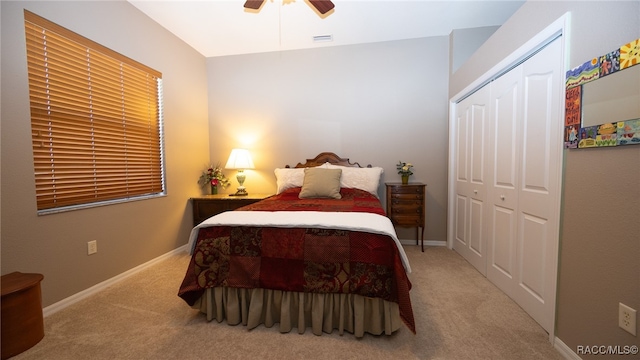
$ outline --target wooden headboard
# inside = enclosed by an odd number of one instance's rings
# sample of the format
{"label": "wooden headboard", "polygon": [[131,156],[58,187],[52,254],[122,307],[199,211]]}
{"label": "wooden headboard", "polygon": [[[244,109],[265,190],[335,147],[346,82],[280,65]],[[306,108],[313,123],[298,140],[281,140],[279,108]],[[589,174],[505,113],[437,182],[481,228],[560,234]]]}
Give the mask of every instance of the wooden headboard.
{"label": "wooden headboard", "polygon": [[[299,163],[294,167],[297,168],[314,167],[319,166],[327,162],[331,164],[349,167],[356,167],[363,168],[358,162],[351,163],[348,158],[342,158],[334,153],[330,152],[323,152],[312,159],[307,159],[305,164]],[[369,164],[367,167],[370,168],[373,166]],[[286,168],[290,168],[290,166],[286,164]]]}

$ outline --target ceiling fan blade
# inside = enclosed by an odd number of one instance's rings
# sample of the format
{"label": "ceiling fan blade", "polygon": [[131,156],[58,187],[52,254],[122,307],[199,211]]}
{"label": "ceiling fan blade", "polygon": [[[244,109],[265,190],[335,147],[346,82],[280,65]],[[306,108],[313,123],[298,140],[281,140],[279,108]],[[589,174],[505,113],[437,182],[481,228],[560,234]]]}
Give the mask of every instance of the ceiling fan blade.
{"label": "ceiling fan blade", "polygon": [[245,8],[253,9],[255,10],[259,9],[262,4],[263,4],[264,0],[247,0],[244,5]]}
{"label": "ceiling fan blade", "polygon": [[309,0],[310,3],[322,14],[324,14],[333,9],[336,6],[329,0]]}

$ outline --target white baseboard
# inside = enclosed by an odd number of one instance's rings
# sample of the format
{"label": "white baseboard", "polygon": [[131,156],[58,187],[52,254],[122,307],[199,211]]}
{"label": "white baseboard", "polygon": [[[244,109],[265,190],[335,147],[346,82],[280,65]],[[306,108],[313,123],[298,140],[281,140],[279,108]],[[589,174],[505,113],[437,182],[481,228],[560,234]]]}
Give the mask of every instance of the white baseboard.
{"label": "white baseboard", "polygon": [[43,311],[43,316],[46,317],[55,313],[79,301],[97,293],[112,285],[125,279],[169,257],[179,253],[187,251],[187,244],[180,247],[147,262],[109,279],[95,285],[60,301],[44,308]]}
{"label": "white baseboard", "polygon": [[570,360],[582,360],[576,353],[563,342],[558,338],[556,337],[554,341],[554,347],[565,359]]}
{"label": "white baseboard", "polygon": [[[424,243],[425,246],[447,246],[447,241],[430,240],[425,240]],[[419,246],[420,244],[415,240],[399,239],[401,244],[404,245],[408,245]]]}

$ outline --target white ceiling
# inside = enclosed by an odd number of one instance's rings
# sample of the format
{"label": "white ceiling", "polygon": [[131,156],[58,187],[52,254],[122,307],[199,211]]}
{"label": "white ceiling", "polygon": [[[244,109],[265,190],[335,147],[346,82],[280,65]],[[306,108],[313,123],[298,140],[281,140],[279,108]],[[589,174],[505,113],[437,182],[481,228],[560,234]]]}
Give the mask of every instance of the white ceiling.
{"label": "white ceiling", "polygon": [[[336,8],[324,15],[320,15],[307,0],[266,0],[258,11],[243,9],[244,0],[201,0],[191,1],[169,0],[127,0],[132,4],[206,57],[355,44],[448,35],[454,29],[461,29],[501,25],[523,4],[525,0],[501,0],[497,1],[477,0],[450,0],[446,1],[424,0],[332,0]],[[333,40],[328,42],[313,42],[313,36],[332,35]]]}

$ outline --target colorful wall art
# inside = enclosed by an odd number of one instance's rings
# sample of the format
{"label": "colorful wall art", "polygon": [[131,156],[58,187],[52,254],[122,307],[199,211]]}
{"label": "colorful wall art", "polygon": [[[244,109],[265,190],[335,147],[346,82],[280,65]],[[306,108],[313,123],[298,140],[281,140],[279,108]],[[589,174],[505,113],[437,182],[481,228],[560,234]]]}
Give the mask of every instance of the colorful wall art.
{"label": "colorful wall art", "polygon": [[565,148],[577,148],[578,144],[581,121],[581,86],[576,86],[566,90],[565,105]]}
{"label": "colorful wall art", "polygon": [[640,144],[640,119],[636,119],[617,123],[617,145]]}
{"label": "colorful wall art", "polygon": [[620,63],[621,69],[623,69],[636,65],[640,62],[640,39],[635,40],[635,41],[628,44],[624,45],[620,48]]}
{"label": "colorful wall art", "polygon": [[567,72],[566,88],[570,88],[582,85],[582,84],[599,78],[600,74],[599,67],[600,67],[599,58],[593,58],[592,60],[588,61],[581,65]]}
{"label": "colorful wall art", "polygon": [[[565,148],[582,148],[607,147],[636,144],[640,144],[640,118],[636,119],[601,119],[612,121],[596,125],[586,125],[583,120],[583,85],[631,67],[640,64],[640,38],[613,51],[588,61],[566,73],[565,113],[565,129],[564,138]],[[640,79],[628,79],[640,84]],[[616,106],[615,101],[609,106]]]}

